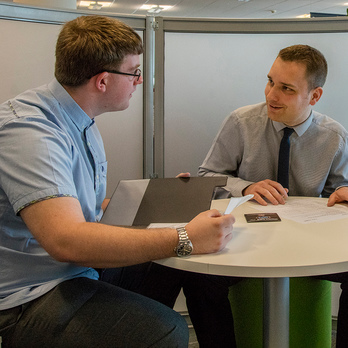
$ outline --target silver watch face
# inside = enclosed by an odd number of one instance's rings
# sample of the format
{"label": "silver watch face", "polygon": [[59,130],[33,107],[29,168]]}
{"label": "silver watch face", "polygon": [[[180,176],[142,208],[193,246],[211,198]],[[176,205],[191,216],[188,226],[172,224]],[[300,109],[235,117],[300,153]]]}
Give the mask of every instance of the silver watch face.
{"label": "silver watch face", "polygon": [[177,250],[177,255],[180,256],[186,256],[190,255],[193,249],[192,243],[189,241],[187,242],[183,242],[178,245]]}

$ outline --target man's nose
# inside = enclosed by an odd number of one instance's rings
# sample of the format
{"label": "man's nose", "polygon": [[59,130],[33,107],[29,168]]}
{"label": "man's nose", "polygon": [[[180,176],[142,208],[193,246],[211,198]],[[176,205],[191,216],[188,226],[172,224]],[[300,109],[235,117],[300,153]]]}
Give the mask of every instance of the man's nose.
{"label": "man's nose", "polygon": [[274,87],[268,87],[266,90],[266,96],[268,99],[277,100],[278,100],[278,93],[277,89],[273,86]]}
{"label": "man's nose", "polygon": [[143,82],[143,76],[142,75],[138,78],[140,79],[135,79],[134,81],[136,85],[144,83]]}

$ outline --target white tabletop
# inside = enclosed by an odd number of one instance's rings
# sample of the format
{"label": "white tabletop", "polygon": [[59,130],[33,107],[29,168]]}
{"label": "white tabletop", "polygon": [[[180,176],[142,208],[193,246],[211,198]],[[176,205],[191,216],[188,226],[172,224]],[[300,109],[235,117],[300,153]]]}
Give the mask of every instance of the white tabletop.
{"label": "white tabletop", "polygon": [[[183,258],[174,257],[158,261],[157,262],[167,266],[201,273],[236,276],[271,278],[276,277],[290,277],[316,275],[343,272],[348,270],[348,216],[337,220],[327,222],[301,223],[283,217],[281,222],[269,222],[247,223],[244,214],[259,212],[260,207],[255,201],[249,201],[236,208],[232,213],[236,218],[233,233],[233,238],[224,250],[215,254],[201,255],[193,255]],[[222,211],[227,207],[228,200],[213,201],[212,206]],[[326,204],[328,199],[300,197],[308,203],[308,199],[317,200]],[[279,206],[272,206],[272,211],[281,215]],[[293,199],[299,199],[299,197],[289,197],[289,202]],[[307,205],[306,209],[310,210]]]}

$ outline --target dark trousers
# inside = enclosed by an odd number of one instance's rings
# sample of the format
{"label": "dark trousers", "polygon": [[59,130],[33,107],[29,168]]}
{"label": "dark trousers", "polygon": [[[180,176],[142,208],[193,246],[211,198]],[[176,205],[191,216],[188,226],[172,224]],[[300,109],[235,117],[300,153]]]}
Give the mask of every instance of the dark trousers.
{"label": "dark trousers", "polygon": [[[64,282],[48,293],[28,304],[0,312],[0,334],[3,338],[3,348],[30,347],[50,348],[89,347],[187,347],[188,339],[186,322],[177,314],[165,306],[173,307],[181,288],[183,288],[188,308],[201,348],[236,347],[231,309],[228,299],[228,288],[242,279],[240,278],[213,276],[181,271],[150,263],[125,268],[104,270],[100,272],[103,282],[80,278]],[[348,348],[348,273],[321,276],[317,278],[341,283],[342,292],[339,309],[336,348]],[[121,287],[137,292],[161,302],[167,306],[122,289]]]}
{"label": "dark trousers", "polygon": [[181,289],[182,288],[185,295],[188,311],[196,333],[200,348],[232,348],[236,347],[235,337],[233,327],[233,320],[231,308],[228,296],[230,286],[239,282],[242,278],[208,275],[183,271],[159,265],[155,263],[145,263],[147,264],[138,265],[115,270],[113,269],[104,271],[100,279],[117,285],[119,281],[126,285],[126,287],[160,302],[172,308]]}
{"label": "dark trousers", "polygon": [[143,296],[103,282],[84,278],[78,278],[61,283],[46,294],[35,300],[24,305],[7,310],[0,311],[0,335],[3,339],[2,348],[94,348],[98,347],[107,348],[111,347],[128,348],[156,347],[160,348],[177,347],[184,348],[188,346],[188,330],[186,322],[179,314],[158,302]]}
{"label": "dark trousers", "polygon": [[[103,276],[104,280],[114,283],[120,281],[133,290],[158,301],[172,308],[181,288],[183,288],[187,303],[187,307],[201,348],[207,347],[212,348],[236,347],[232,313],[228,297],[229,288],[244,278],[206,275],[178,270],[152,263],[118,269],[115,274],[115,270],[106,270]],[[319,276],[314,278],[341,283],[341,292],[337,329],[336,348],[348,348],[348,272],[336,274]]]}
{"label": "dark trousers", "polygon": [[339,309],[338,316],[337,325],[336,348],[348,348],[348,272],[343,273],[334,274],[328,275],[318,276],[314,278],[325,280],[328,280],[334,282],[341,283],[342,292],[340,296],[339,305]]}

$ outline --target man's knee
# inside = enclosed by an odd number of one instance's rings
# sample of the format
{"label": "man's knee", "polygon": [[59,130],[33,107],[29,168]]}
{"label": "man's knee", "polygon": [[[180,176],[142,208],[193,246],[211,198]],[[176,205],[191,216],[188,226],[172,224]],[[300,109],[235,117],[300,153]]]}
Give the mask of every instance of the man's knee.
{"label": "man's knee", "polygon": [[163,333],[166,333],[161,340],[152,347],[158,348],[187,348],[189,341],[189,335],[188,326],[185,319],[179,314],[173,311],[172,312],[172,316],[168,318],[166,322],[162,322],[163,327],[161,328]]}

